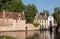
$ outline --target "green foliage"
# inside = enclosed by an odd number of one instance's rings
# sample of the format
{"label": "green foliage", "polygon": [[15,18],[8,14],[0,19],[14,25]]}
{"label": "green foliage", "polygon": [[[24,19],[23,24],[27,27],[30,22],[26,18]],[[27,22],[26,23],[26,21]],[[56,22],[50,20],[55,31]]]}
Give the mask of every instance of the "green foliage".
{"label": "green foliage", "polygon": [[0,39],[16,39],[12,37],[8,37],[0,36]]}
{"label": "green foliage", "polygon": [[28,4],[25,8],[25,13],[26,19],[26,23],[33,23],[34,18],[37,12],[36,6],[33,4]]}
{"label": "green foliage", "polygon": [[60,23],[60,7],[56,7],[55,6],[53,15],[55,19],[58,23],[59,25]]}
{"label": "green foliage", "polygon": [[48,18],[49,14],[50,16],[49,11],[45,10],[42,11],[44,12],[40,12],[40,15],[45,16],[45,12]]}
{"label": "green foliage", "polygon": [[38,27],[39,23],[34,23],[32,24],[36,27]]}
{"label": "green foliage", "polygon": [[2,3],[0,0],[1,10],[3,9],[9,11],[18,12],[22,12],[24,10],[24,6],[22,2],[22,0],[2,0]]}
{"label": "green foliage", "polygon": [[0,12],[1,15],[3,13],[1,12]]}
{"label": "green foliage", "polygon": [[3,7],[7,7],[5,6],[11,3],[10,2],[13,0],[0,0],[0,10],[1,12],[3,8],[4,9]]}
{"label": "green foliage", "polygon": [[0,13],[2,10],[2,0],[0,0]]}
{"label": "green foliage", "polygon": [[1,4],[0,8],[0,11],[5,10],[13,12],[22,12],[24,9],[25,13],[26,21],[28,23],[33,23],[34,18],[37,12],[36,6],[33,4],[24,5],[22,2],[22,0],[0,0],[0,6]]}

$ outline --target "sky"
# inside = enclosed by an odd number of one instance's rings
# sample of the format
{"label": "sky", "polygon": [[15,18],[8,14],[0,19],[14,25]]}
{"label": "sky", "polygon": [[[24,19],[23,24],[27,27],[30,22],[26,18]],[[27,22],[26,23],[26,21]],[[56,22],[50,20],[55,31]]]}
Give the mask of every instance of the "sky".
{"label": "sky", "polygon": [[22,0],[25,5],[31,4],[35,4],[36,8],[38,9],[38,13],[42,12],[44,10],[48,10],[50,14],[54,12],[54,8],[56,7],[60,7],[60,0]]}

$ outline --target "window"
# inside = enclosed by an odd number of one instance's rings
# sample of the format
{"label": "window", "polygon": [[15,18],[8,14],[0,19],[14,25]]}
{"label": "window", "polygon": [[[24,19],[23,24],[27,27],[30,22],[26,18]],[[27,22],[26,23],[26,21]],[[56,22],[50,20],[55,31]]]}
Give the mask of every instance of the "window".
{"label": "window", "polygon": [[8,18],[8,15],[7,16]]}
{"label": "window", "polygon": [[16,21],[17,23],[17,20]]}
{"label": "window", "polygon": [[6,15],[7,18],[10,16]]}
{"label": "window", "polygon": [[46,24],[46,19],[45,22]]}
{"label": "window", "polygon": [[19,17],[20,19],[20,16]]}
{"label": "window", "polygon": [[43,19],[42,22],[43,24]]}
{"label": "window", "polygon": [[12,22],[11,25],[13,25]]}
{"label": "window", "polygon": [[41,24],[41,19],[40,22]]}

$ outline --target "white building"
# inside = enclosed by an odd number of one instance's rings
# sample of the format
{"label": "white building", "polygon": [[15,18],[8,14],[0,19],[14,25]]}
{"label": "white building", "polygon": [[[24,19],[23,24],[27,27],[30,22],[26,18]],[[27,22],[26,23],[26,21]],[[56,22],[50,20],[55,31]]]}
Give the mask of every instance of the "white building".
{"label": "white building", "polygon": [[39,26],[43,28],[44,27],[48,29],[50,26],[54,26],[54,20],[53,16],[49,16],[47,17],[45,13],[45,16],[42,16],[38,14],[36,14],[34,21],[34,23],[39,23],[40,25]]}
{"label": "white building", "polygon": [[53,16],[48,16],[48,26],[54,26],[54,20]]}

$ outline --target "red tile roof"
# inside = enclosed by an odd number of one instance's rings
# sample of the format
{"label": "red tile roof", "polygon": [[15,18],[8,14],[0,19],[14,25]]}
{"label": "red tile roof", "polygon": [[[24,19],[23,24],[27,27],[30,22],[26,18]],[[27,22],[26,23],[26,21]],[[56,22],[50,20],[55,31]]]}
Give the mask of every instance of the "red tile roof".
{"label": "red tile roof", "polygon": [[21,19],[21,20],[25,20],[26,19],[24,14],[22,13],[20,13]]}
{"label": "red tile roof", "polygon": [[35,16],[35,19],[46,20],[49,18],[38,14]]}
{"label": "red tile roof", "polygon": [[[18,12],[10,12],[6,11],[5,14],[5,18],[9,18],[13,19],[18,20],[19,14]],[[24,14],[22,13],[20,13],[20,18],[21,20],[25,20],[26,19]],[[0,14],[0,18],[3,18],[3,14]]]}

